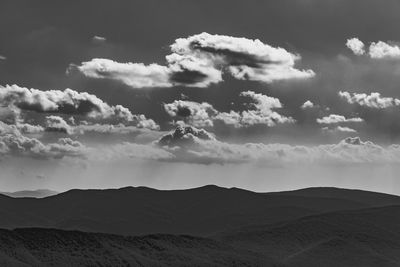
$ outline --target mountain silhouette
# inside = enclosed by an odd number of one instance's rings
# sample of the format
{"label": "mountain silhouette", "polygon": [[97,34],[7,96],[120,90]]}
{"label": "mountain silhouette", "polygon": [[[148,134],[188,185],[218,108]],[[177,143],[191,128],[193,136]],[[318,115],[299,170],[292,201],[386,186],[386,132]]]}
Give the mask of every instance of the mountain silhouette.
{"label": "mountain silhouette", "polygon": [[0,192],[0,194],[16,198],[19,197],[25,197],[38,198],[42,198],[58,194],[60,193],[55,191],[44,189],[40,189],[38,190],[27,190],[12,192]]}
{"label": "mountain silhouette", "polygon": [[[187,234],[201,236],[207,236],[226,230],[257,224],[271,224],[295,219],[310,215],[343,210],[353,210],[372,207],[390,205],[400,205],[400,197],[385,194],[362,191],[355,192],[337,188],[307,189],[298,191],[277,193],[257,193],[236,188],[225,188],[214,186],[206,186],[198,188],[183,190],[159,190],[143,187],[128,187],[119,189],[97,190],[71,190],[57,195],[44,198],[13,198],[5,196],[0,196],[0,228],[10,229],[32,227],[88,231],[127,235],[139,235],[160,233],[169,234]],[[314,192],[320,190],[325,192],[318,194]]]}

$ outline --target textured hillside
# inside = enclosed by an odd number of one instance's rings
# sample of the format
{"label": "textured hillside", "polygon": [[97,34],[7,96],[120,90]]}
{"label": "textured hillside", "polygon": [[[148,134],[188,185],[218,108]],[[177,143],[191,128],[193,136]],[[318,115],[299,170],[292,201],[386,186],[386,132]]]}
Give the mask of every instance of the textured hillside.
{"label": "textured hillside", "polygon": [[[234,188],[230,189],[213,186],[207,186],[199,188],[184,190],[162,191],[141,187],[135,188],[131,187],[109,190],[72,190],[58,195],[40,199],[0,197],[0,228],[10,229],[28,227],[53,228],[69,230],[76,230],[131,235],[137,235],[157,233],[186,234],[206,236],[221,231],[254,224],[270,224],[294,219],[309,215],[332,211],[360,209],[378,205],[400,204],[400,197],[368,192],[362,192],[350,198],[337,195],[330,197],[324,192],[323,196],[312,194],[308,196],[307,191],[300,195],[292,195],[276,193],[270,194],[256,193]],[[334,191],[338,189],[320,189]],[[375,200],[372,204],[371,199]]]}

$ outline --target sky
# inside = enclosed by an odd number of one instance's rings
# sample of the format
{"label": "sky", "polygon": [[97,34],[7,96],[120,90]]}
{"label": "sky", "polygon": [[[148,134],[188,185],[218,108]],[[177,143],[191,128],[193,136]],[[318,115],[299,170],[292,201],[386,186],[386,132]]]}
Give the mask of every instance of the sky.
{"label": "sky", "polygon": [[162,189],[186,188],[211,184],[229,187],[239,187],[261,192],[287,190],[315,186],[334,186],[400,194],[398,174],[400,159],[400,34],[398,30],[400,3],[396,0],[379,1],[369,0],[270,0],[266,1],[122,0],[52,1],[6,0],[0,2],[0,183],[1,192],[44,188],[61,191],[73,188],[104,188],[130,186],[147,186]]}

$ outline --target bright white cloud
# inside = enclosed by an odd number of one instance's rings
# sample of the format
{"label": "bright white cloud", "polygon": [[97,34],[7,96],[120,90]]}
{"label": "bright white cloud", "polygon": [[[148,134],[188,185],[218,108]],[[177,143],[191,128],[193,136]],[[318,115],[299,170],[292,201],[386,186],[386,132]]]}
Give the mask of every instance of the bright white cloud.
{"label": "bright white cloud", "polygon": [[[373,42],[369,45],[368,50],[368,56],[373,59],[400,59],[400,46],[395,43],[390,43],[382,41]],[[366,50],[365,46],[363,42],[357,38],[353,38],[346,41],[346,46],[352,50],[354,54],[359,56],[365,54]]]}
{"label": "bright white cloud", "polygon": [[164,105],[165,111],[172,117],[176,117],[176,118],[184,120],[184,122],[197,127],[213,127],[213,119],[218,113],[218,111],[214,109],[212,105],[205,102],[201,103],[193,102],[194,101],[175,100],[174,102]]}
{"label": "bright white cloud", "polygon": [[352,38],[347,40],[346,45],[355,55],[363,55],[365,52],[365,47],[364,43],[357,38]]}
{"label": "bright white cloud", "polygon": [[45,130],[49,132],[58,132],[67,134],[71,134],[73,133],[73,129],[72,128],[64,119],[59,116],[56,116],[52,115],[46,117],[46,126]]}
{"label": "bright white cloud", "polygon": [[251,80],[269,83],[280,80],[295,79],[305,79],[313,77],[315,73],[311,70],[302,70],[295,68],[296,61],[300,59],[299,55],[293,54],[280,47],[275,48],[260,41],[223,35],[213,35],[205,33],[177,39],[170,47],[172,53],[166,56],[167,66],[156,64],[145,65],[141,63],[120,63],[109,59],[95,58],[78,66],[71,64],[68,72],[75,70],[90,78],[102,78],[120,81],[133,88],[164,87],[169,87],[181,85],[191,87],[207,87],[212,84],[221,82],[223,72],[230,73],[233,77],[243,80]]}
{"label": "bright white cloud", "polygon": [[313,108],[315,106],[314,103],[309,100],[308,100],[302,104],[301,109],[306,109]]}
{"label": "bright white cloud", "polygon": [[[0,85],[0,105],[7,108],[0,108],[0,119],[10,123],[11,119],[18,122],[21,110],[33,111],[43,113],[54,113],[76,115],[80,115],[98,121],[109,121],[115,123],[129,123],[142,128],[159,129],[159,126],[152,120],[147,118],[143,115],[133,115],[130,110],[120,105],[112,106],[106,103],[94,95],[84,92],[79,92],[69,89],[65,89],[64,91],[56,90],[40,91],[42,90],[24,88],[16,85],[8,85],[4,87]],[[17,122],[11,122],[14,124]]]}
{"label": "bright white cloud", "polygon": [[328,115],[330,116],[326,116],[322,118],[318,118],[316,121],[320,124],[333,124],[351,122],[361,122],[365,121],[363,119],[358,117],[352,118],[346,118],[345,116],[333,114]]}
{"label": "bright white cloud", "polygon": [[364,93],[350,93],[345,91],[341,91],[338,93],[340,97],[344,99],[350,104],[357,104],[361,106],[365,106],[371,108],[382,109],[400,105],[400,100],[395,98],[389,97],[382,97],[380,93],[376,92],[374,92],[368,95]]}
{"label": "bright white cloud", "polygon": [[210,103],[199,103],[191,101],[187,101],[177,100],[172,103],[166,104],[165,103],[164,108],[168,114],[172,117],[183,120],[183,123],[197,127],[213,127],[215,121],[220,121],[227,125],[231,125],[236,128],[247,127],[255,125],[266,125],[271,127],[277,124],[295,122],[292,118],[284,116],[273,110],[276,109],[283,108],[279,99],[260,94],[251,91],[241,92],[241,96],[251,98],[252,102],[249,109],[241,112],[232,111],[228,112],[219,112]]}
{"label": "bright white cloud", "polygon": [[257,39],[255,40],[244,38],[233,37],[224,35],[214,35],[203,32],[203,33],[175,40],[171,47],[172,52],[181,55],[190,55],[196,58],[208,61],[217,68],[226,68],[229,73],[234,77],[238,79],[259,81],[268,83],[279,80],[292,79],[305,79],[313,77],[316,74],[311,70],[300,70],[295,68],[295,62],[300,59],[300,56],[291,53],[280,47],[275,48],[264,43]]}
{"label": "bright white cloud", "polygon": [[397,45],[393,44],[393,45],[380,41],[376,42],[378,43],[372,42],[369,48],[369,53],[370,57],[375,59],[390,58],[400,58],[400,47]]}
{"label": "bright white cloud", "polygon": [[84,75],[91,78],[105,78],[120,81],[133,88],[154,87],[171,87],[172,85],[169,80],[171,73],[170,69],[168,67],[155,64],[146,65],[142,63],[120,63],[109,59],[95,58],[90,61],[84,62],[79,66],[70,65],[70,71],[76,68]]}

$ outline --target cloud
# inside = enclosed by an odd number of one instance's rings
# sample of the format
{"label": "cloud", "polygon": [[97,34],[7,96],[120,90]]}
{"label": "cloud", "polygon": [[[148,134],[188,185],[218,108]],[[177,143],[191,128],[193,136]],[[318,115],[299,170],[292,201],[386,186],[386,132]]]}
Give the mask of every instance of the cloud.
{"label": "cloud", "polygon": [[301,57],[291,53],[280,47],[275,48],[260,41],[223,35],[212,35],[204,32],[185,38],[178,38],[170,47],[172,53],[166,56],[167,66],[160,65],[155,63],[147,65],[140,63],[121,63],[108,59],[96,58],[78,65],[71,64],[67,71],[71,75],[75,70],[87,77],[117,80],[133,88],[185,86],[192,87],[207,87],[212,84],[223,82],[222,73],[228,73],[237,79],[258,81],[268,83],[280,80],[295,79],[307,79],[316,75],[313,71],[296,69],[295,64]]}
{"label": "cloud", "polygon": [[44,132],[45,130],[42,126],[38,125],[33,125],[26,123],[20,123],[16,124],[16,126],[21,133],[26,134],[35,134]]}
{"label": "cloud", "polygon": [[276,48],[263,43],[257,39],[255,40],[244,38],[233,37],[224,35],[213,35],[203,32],[203,33],[175,40],[171,47],[171,52],[181,55],[189,55],[204,60],[210,61],[216,68],[221,67],[226,69],[235,78],[243,80],[251,80],[269,83],[279,80],[292,79],[304,79],[313,77],[316,74],[311,70],[299,70],[294,67],[295,63],[301,57],[291,53],[280,47]]}
{"label": "cloud", "polygon": [[[368,52],[368,56],[373,59],[400,59],[400,46],[394,43],[389,43],[381,41],[377,42],[373,42],[369,45]],[[364,55],[366,51],[365,46],[363,42],[357,38],[347,39],[346,46],[352,50],[354,54],[359,56]]]}
{"label": "cloud", "polygon": [[58,132],[68,134],[72,134],[73,132],[73,130],[71,126],[62,118],[58,116],[51,115],[46,117],[46,126],[45,130],[49,132]]}
{"label": "cloud", "polygon": [[73,70],[77,70],[84,75],[91,78],[110,79],[120,81],[129,86],[134,88],[155,87],[170,87],[174,85],[169,80],[171,72],[168,67],[155,64],[146,65],[142,63],[120,63],[109,59],[95,58],[90,61],[84,62],[79,66],[74,65],[70,65],[68,73],[72,72]]}
{"label": "cloud", "polygon": [[357,38],[352,38],[347,40],[346,45],[355,55],[363,55],[365,52],[365,47],[364,43]]}
{"label": "cloud", "polygon": [[229,125],[230,124],[235,126],[236,128],[253,126],[254,125],[266,125],[272,127],[278,124],[287,123],[293,123],[294,119],[282,115],[272,110],[282,108],[282,105],[279,99],[256,93],[252,91],[241,92],[241,96],[248,97],[252,99],[255,103],[250,104],[251,109],[240,112],[242,113],[237,113],[232,111],[229,113],[221,113],[215,119],[220,120]]}
{"label": "cloud", "polygon": [[247,127],[255,125],[266,125],[270,127],[277,125],[275,124],[290,123],[294,122],[293,118],[284,116],[274,111],[274,109],[282,108],[282,105],[279,99],[256,93],[252,91],[241,92],[240,96],[250,98],[254,103],[249,104],[249,109],[241,112],[232,111],[228,112],[219,112],[210,104],[205,102],[201,103],[190,101],[176,100],[172,103],[164,104],[164,108],[170,116],[179,119],[178,123],[182,122],[197,127],[213,127],[215,121],[223,122],[224,124],[233,126],[236,128]]}
{"label": "cloud", "polygon": [[369,48],[369,53],[370,57],[375,59],[390,58],[400,58],[400,47],[397,45],[391,45],[382,41],[380,41],[376,43],[372,42]]}
{"label": "cloud", "polygon": [[356,133],[358,132],[354,129],[347,127],[339,126],[337,126],[333,128],[325,127],[324,127],[321,129],[325,132],[332,133],[340,132],[341,133]]}
{"label": "cloud", "polygon": [[199,140],[209,140],[216,141],[215,137],[204,129],[198,129],[194,127],[190,126],[178,126],[174,131],[163,136],[158,142],[159,145],[164,146],[172,147],[179,146],[190,146],[195,144]]}
{"label": "cloud", "polygon": [[347,118],[341,115],[331,114],[328,116],[326,116],[320,119],[321,118],[316,119],[317,123],[322,124],[333,124],[351,122],[361,122],[365,121],[363,119],[358,117],[352,118]]}
{"label": "cloud", "polygon": [[172,117],[176,117],[176,118],[184,120],[184,122],[197,127],[212,127],[214,124],[213,119],[218,113],[218,111],[214,109],[212,105],[206,102],[200,103],[195,102],[191,101],[180,100],[176,100],[173,102],[168,104],[164,104],[164,108],[167,113]]}
{"label": "cloud", "polygon": [[[336,144],[331,144],[312,146],[295,146],[284,144],[257,144],[253,143],[239,144],[231,144],[219,141],[203,133],[201,137],[191,132],[194,129],[186,130],[179,128],[177,134],[171,133],[160,139],[159,144],[163,146],[166,150],[175,155],[171,160],[206,164],[217,163],[259,163],[265,165],[280,166],[301,164],[364,164],[375,163],[379,164],[394,163],[400,163],[400,146],[396,145],[385,147],[380,146],[368,141],[364,142],[359,137],[349,137]],[[171,145],[161,140],[175,140]],[[195,132],[200,130],[195,128]]]}
{"label": "cloud", "polygon": [[170,78],[171,86],[182,85],[192,87],[207,87],[212,84],[222,82],[222,71],[214,66],[213,62],[208,59],[194,56],[192,55],[182,55],[175,53],[167,56],[166,57],[171,73]]}
{"label": "cloud", "polygon": [[5,56],[1,55],[0,56],[0,60],[6,60],[7,58]]}
{"label": "cloud", "polygon": [[94,37],[93,35],[92,42],[96,44],[100,44],[106,42],[107,39],[104,37],[95,35]]}
{"label": "cloud", "polygon": [[309,100],[308,100],[302,104],[301,109],[306,109],[313,108],[315,106],[314,103]]}
{"label": "cloud", "polygon": [[[135,126],[143,128],[157,129],[160,127],[152,120],[147,118],[143,115],[133,115],[130,110],[120,105],[112,106],[106,103],[94,95],[84,92],[78,92],[71,89],[65,89],[64,91],[56,90],[40,91],[42,90],[24,88],[16,85],[8,85],[4,87],[0,85],[0,105],[5,107],[9,110],[7,114],[9,120],[13,115],[16,119],[19,116],[20,110],[32,111],[42,113],[55,113],[84,116],[94,120],[107,121],[115,123],[133,123]],[[0,118],[6,116],[3,107],[0,111]]]}
{"label": "cloud", "polygon": [[83,157],[86,148],[80,142],[67,138],[60,138],[57,143],[53,143],[45,144],[37,139],[23,136],[16,126],[12,125],[8,125],[0,121],[0,155],[25,156],[42,159],[70,157]]}
{"label": "cloud", "polygon": [[380,93],[376,92],[374,92],[368,95],[364,93],[359,94],[357,93],[350,94],[350,93],[345,91],[341,91],[338,93],[340,97],[344,99],[350,104],[357,104],[361,106],[365,106],[370,108],[381,109],[387,108],[400,105],[400,100],[395,98],[389,97],[382,97]]}
{"label": "cloud", "polygon": [[83,135],[88,133],[109,134],[129,135],[134,134],[144,134],[148,133],[148,134],[152,133],[157,134],[150,128],[146,127],[140,128],[136,126],[131,126],[122,124],[111,125],[113,124],[102,124],[97,123],[93,124],[82,124],[74,126],[72,126],[73,130],[73,133],[77,135]]}

